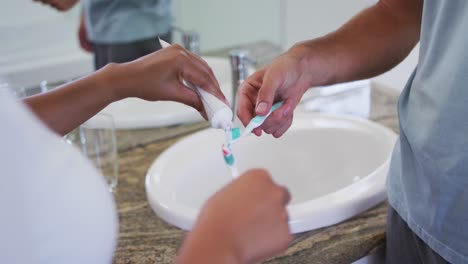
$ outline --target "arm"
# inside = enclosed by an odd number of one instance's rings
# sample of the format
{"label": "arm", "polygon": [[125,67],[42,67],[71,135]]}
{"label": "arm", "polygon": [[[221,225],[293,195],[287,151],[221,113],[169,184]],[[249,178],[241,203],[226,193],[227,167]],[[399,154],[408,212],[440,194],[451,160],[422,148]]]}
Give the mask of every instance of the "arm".
{"label": "arm", "polygon": [[114,101],[129,97],[136,97],[150,101],[167,100],[180,102],[195,108],[203,114],[203,107],[196,93],[188,88],[182,83],[183,78],[190,81],[220,98],[225,100],[212,71],[202,59],[194,55],[177,45],[172,46],[141,58],[132,62],[120,64],[110,64],[97,72],[73,82],[57,88],[49,92],[24,99],[24,101],[49,128],[63,135],[75,128]]}
{"label": "arm", "polygon": [[89,40],[87,34],[87,32],[85,20],[85,13],[83,9],[80,19],[80,23],[78,31],[78,38],[80,45],[82,49],[88,52],[92,52],[93,51],[91,42]]}
{"label": "arm", "polygon": [[316,78],[310,81],[315,85],[332,84],[347,81],[372,77],[387,71],[394,67],[406,57],[419,40],[420,32],[423,0],[381,0],[375,5],[363,11],[336,31],[322,38],[301,43],[292,48],[292,53],[296,54],[303,63],[303,69],[322,67],[322,76],[315,76],[311,71],[307,72]]}
{"label": "arm", "polygon": [[290,127],[293,111],[303,94],[309,87],[325,85],[371,77],[387,71],[404,59],[419,40],[423,0],[382,0],[373,6],[364,10],[336,31],[323,37],[297,44],[270,64],[248,78],[239,90],[238,115],[241,121],[246,125],[255,114],[263,115],[267,113],[273,103],[282,100],[286,101],[282,107],[273,113],[261,127],[256,129],[253,133],[260,135],[262,130],[276,137],[280,136]]}
{"label": "arm", "polygon": [[41,2],[47,4],[51,6],[60,11],[66,11],[73,7],[78,1],[79,0],[34,0],[32,1]]}
{"label": "arm", "polygon": [[267,172],[262,170],[251,170],[238,178],[211,197],[201,211],[193,229],[186,238],[175,263],[224,263],[229,264],[256,263],[280,253],[289,245],[291,238],[288,223],[288,217],[286,206],[290,199],[290,194],[285,188],[275,184]]}

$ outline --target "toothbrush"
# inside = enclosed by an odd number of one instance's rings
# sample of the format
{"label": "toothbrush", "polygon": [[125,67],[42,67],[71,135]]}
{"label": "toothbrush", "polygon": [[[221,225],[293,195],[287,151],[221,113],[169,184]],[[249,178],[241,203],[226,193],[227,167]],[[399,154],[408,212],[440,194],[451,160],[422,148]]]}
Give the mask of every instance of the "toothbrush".
{"label": "toothbrush", "polygon": [[[193,90],[197,93],[201,100],[209,121],[212,128],[220,128],[226,130],[230,130],[234,124],[232,122],[233,118],[233,113],[231,109],[227,104],[220,100],[216,97],[190,82],[186,80],[184,80],[189,88]],[[163,49],[164,48],[168,47],[172,45],[159,38],[159,41]]]}
{"label": "toothbrush", "polygon": [[264,122],[271,114],[273,112],[280,108],[283,105],[284,101],[281,101],[274,104],[266,115],[260,116],[255,116],[248,124],[242,134],[241,137],[248,135],[256,128],[261,126]]}
{"label": "toothbrush", "polygon": [[237,168],[235,164],[235,161],[230,143],[226,144],[228,145],[223,144],[222,149],[224,159],[227,166],[230,170],[231,174],[233,178],[237,178],[239,175]]}
{"label": "toothbrush", "polygon": [[232,144],[238,141],[239,139],[248,135],[256,128],[262,125],[263,123],[271,114],[273,112],[282,106],[284,102],[282,101],[273,105],[270,110],[266,115],[262,116],[255,116],[249,123],[243,132],[241,134],[240,128],[225,129],[226,135],[226,143],[222,145],[222,149],[223,157],[227,166],[230,170],[233,177],[234,178],[238,177],[239,174],[235,162],[235,160],[232,149]]}

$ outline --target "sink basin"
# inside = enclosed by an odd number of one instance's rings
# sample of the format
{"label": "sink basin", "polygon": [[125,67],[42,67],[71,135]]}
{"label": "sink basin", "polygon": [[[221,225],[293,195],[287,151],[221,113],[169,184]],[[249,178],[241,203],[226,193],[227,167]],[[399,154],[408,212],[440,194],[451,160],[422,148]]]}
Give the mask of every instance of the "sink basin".
{"label": "sink basin", "polygon": [[[397,137],[394,132],[378,124],[359,118],[311,113],[297,113],[290,130],[279,140],[269,136],[256,137],[250,136],[233,145],[238,167],[241,172],[253,168],[261,167],[269,170],[275,181],[288,187],[292,196],[292,201],[288,207],[291,231],[296,233],[338,223],[359,213],[377,204],[385,199],[385,181],[391,153]],[[148,171],[146,178],[146,190],[149,203],[158,216],[177,227],[187,230],[191,228],[202,205],[214,193],[233,179],[224,163],[220,149],[225,136],[221,130],[208,129],[191,135],[174,144],[157,158]],[[196,149],[196,157],[192,154]]]}
{"label": "sink basin", "polygon": [[[111,114],[114,118],[116,128],[123,129],[133,129],[165,126],[202,121],[203,119],[198,112],[190,107],[180,103],[160,101],[158,102],[150,102],[135,98],[128,98],[111,104],[101,111]],[[232,94],[231,73],[231,68],[228,59],[215,57],[204,57],[205,61],[210,65],[220,85],[222,90],[229,101],[231,101]]]}

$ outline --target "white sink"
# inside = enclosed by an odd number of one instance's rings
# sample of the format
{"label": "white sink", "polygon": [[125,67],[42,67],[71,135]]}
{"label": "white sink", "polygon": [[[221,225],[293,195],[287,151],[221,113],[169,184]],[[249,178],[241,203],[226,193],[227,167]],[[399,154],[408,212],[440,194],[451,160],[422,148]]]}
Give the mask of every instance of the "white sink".
{"label": "white sink", "polygon": [[[292,233],[296,233],[338,223],[359,213],[377,204],[385,199],[385,180],[388,169],[390,156],[397,137],[392,131],[378,124],[362,119],[311,113],[297,113],[291,129],[279,140],[269,136],[256,137],[250,136],[237,143],[233,148],[240,171],[260,167],[268,169],[277,182],[288,187],[292,195],[292,200],[288,208]],[[183,229],[191,229],[200,208],[209,197],[232,179],[224,163],[220,148],[225,138],[221,130],[207,129],[187,137],[176,143],[158,157],[149,170],[146,177],[146,191],[150,205],[163,220]]]}
{"label": "white sink", "polygon": [[[114,117],[116,127],[122,129],[133,129],[166,126],[184,123],[190,123],[204,120],[198,112],[190,107],[179,103],[162,101],[158,102],[150,102],[135,98],[129,98],[111,104],[101,111],[110,114]],[[231,68],[228,59],[215,57],[203,57],[213,70],[222,90],[229,101],[231,101],[232,94],[231,73]]]}

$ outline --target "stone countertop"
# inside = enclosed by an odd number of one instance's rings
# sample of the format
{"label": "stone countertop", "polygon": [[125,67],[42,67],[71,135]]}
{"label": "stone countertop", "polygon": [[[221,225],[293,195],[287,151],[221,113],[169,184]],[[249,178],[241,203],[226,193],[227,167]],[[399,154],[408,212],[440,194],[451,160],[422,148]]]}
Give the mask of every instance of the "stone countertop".
{"label": "stone countertop", "polygon": [[[181,138],[194,132],[207,127],[207,122],[203,122],[188,125],[131,131],[119,131],[117,135],[119,144],[119,183],[115,195],[120,221],[120,232],[118,244],[115,255],[115,263],[172,263],[173,260],[186,232],[168,224],[156,216],[148,204],[144,185],[146,173],[153,161],[165,150]],[[386,218],[386,202],[382,204],[340,224],[295,235],[292,243],[286,252],[282,255],[267,261],[266,263],[350,263],[379,249],[384,245]],[[371,119],[392,129],[398,131],[396,108],[397,94],[387,89],[374,85],[371,90]]]}
{"label": "stone countertop", "polygon": [[[121,131],[117,131],[117,136],[119,152],[119,182],[115,195],[120,224],[120,233],[114,260],[115,263],[173,263],[174,258],[182,242],[186,232],[166,223],[153,212],[147,202],[144,183],[147,171],[154,160],[165,150],[183,137],[209,126],[206,121],[192,124],[160,128]],[[353,218],[336,225],[294,235],[294,240],[284,254],[266,261],[268,263],[350,263],[378,250],[384,246],[385,239],[386,211],[387,206],[385,202]],[[371,98],[370,119],[382,124],[398,132],[396,105],[398,93],[373,83],[371,91]],[[258,43],[250,46],[254,54],[261,54],[260,58],[256,58],[260,65],[267,63],[278,53],[278,48],[268,43]],[[227,54],[223,52],[208,54],[210,55]]]}

